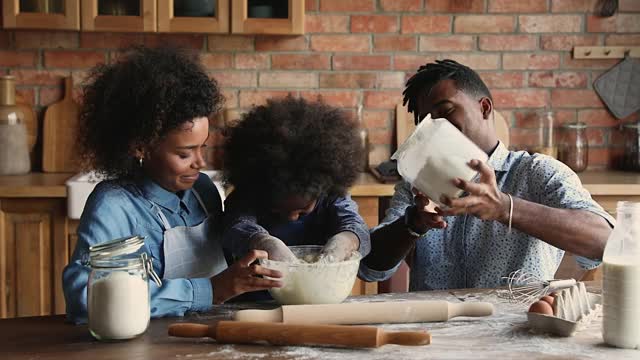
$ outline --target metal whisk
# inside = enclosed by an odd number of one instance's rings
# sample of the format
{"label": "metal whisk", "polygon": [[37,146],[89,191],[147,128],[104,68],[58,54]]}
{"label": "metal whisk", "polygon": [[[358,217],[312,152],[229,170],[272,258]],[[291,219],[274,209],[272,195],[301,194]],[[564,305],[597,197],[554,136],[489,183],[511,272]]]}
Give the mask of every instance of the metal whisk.
{"label": "metal whisk", "polygon": [[511,273],[508,277],[503,277],[507,282],[507,289],[499,292],[500,296],[519,303],[530,303],[538,300],[542,297],[556,291],[574,286],[576,283],[576,279],[556,280],[558,279],[548,280],[543,280],[534,275],[523,270],[519,269]]}

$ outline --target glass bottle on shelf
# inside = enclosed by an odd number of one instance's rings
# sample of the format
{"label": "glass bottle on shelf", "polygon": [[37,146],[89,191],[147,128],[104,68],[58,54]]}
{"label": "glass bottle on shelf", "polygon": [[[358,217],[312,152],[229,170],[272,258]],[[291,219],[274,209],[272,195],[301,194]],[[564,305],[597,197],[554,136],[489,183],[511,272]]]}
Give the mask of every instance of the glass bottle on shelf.
{"label": "glass bottle on shelf", "polygon": [[534,146],[530,147],[529,152],[532,153],[539,153],[551,156],[557,159],[557,147],[555,139],[554,126],[554,114],[550,111],[542,111],[534,114],[535,126],[537,130],[537,138]]}
{"label": "glass bottle on shelf", "polygon": [[363,150],[363,155],[361,171],[366,172],[369,170],[369,142],[368,131],[365,126],[362,113],[364,108],[360,104],[357,109],[357,116],[359,128],[359,135],[361,146]]}
{"label": "glass bottle on shelf", "polygon": [[634,171],[640,171],[640,122],[625,124],[621,126],[624,144],[624,152],[620,166],[621,170]]}
{"label": "glass bottle on shelf", "polygon": [[15,175],[29,173],[31,166],[27,137],[27,132],[24,120],[24,114],[20,108],[15,104],[15,77],[8,75],[0,76],[0,175]]}
{"label": "glass bottle on shelf", "polygon": [[558,146],[558,159],[567,165],[576,173],[584,171],[588,165],[588,140],[586,134],[586,124],[581,122],[575,122],[571,123],[568,123],[562,126],[561,136]]}

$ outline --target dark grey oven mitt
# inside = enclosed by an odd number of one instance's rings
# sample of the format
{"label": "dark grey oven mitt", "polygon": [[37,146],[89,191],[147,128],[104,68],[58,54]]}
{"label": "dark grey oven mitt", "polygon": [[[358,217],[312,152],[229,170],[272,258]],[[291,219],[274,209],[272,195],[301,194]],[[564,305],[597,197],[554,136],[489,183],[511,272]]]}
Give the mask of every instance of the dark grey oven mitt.
{"label": "dark grey oven mitt", "polygon": [[625,118],[640,109],[640,63],[630,57],[626,57],[625,59],[603,74],[594,82],[594,88],[605,104],[614,116],[619,119]]}

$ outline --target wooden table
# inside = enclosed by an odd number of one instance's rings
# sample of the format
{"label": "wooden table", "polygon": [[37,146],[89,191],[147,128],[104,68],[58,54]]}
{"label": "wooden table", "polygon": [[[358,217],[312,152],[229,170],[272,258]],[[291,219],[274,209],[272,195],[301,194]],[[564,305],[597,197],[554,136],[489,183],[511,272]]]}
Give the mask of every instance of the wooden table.
{"label": "wooden table", "polygon": [[[237,309],[253,307],[249,304],[225,305],[208,314],[194,314],[182,319],[153,319],[146,334],[139,338],[123,342],[103,343],[92,339],[85,326],[66,324],[62,316],[21,318],[0,320],[0,354],[3,359],[89,359],[93,360],[110,359],[208,359],[368,359],[452,359],[469,358],[490,360],[519,357],[529,359],[535,358],[626,359],[640,359],[640,351],[611,348],[603,344],[601,332],[601,318],[591,323],[588,328],[579,332],[574,337],[564,338],[532,332],[527,326],[525,311],[527,305],[513,304],[496,296],[493,290],[474,289],[446,291],[380,295],[348,298],[348,302],[357,302],[389,300],[409,300],[488,301],[495,305],[497,311],[493,316],[484,318],[455,318],[448,322],[411,324],[386,324],[380,326],[390,330],[407,330],[426,329],[432,334],[432,345],[417,347],[389,345],[376,349],[350,349],[248,345],[218,345],[213,340],[172,338],[167,336],[167,324],[179,321],[210,323],[222,319],[228,319]],[[600,290],[599,283],[589,289],[596,292]]]}

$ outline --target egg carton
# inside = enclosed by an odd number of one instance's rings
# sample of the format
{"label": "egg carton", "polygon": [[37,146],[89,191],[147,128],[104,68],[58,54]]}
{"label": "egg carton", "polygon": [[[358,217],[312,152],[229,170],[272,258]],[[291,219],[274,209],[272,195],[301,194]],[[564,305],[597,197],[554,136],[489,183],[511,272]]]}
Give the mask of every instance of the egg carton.
{"label": "egg carton", "polygon": [[540,332],[545,332],[567,337],[587,327],[592,320],[598,317],[601,312],[602,296],[587,292],[584,283],[578,282],[574,286],[562,290],[556,293],[555,299],[553,307],[554,312],[554,316],[530,312],[527,313],[529,327]]}

